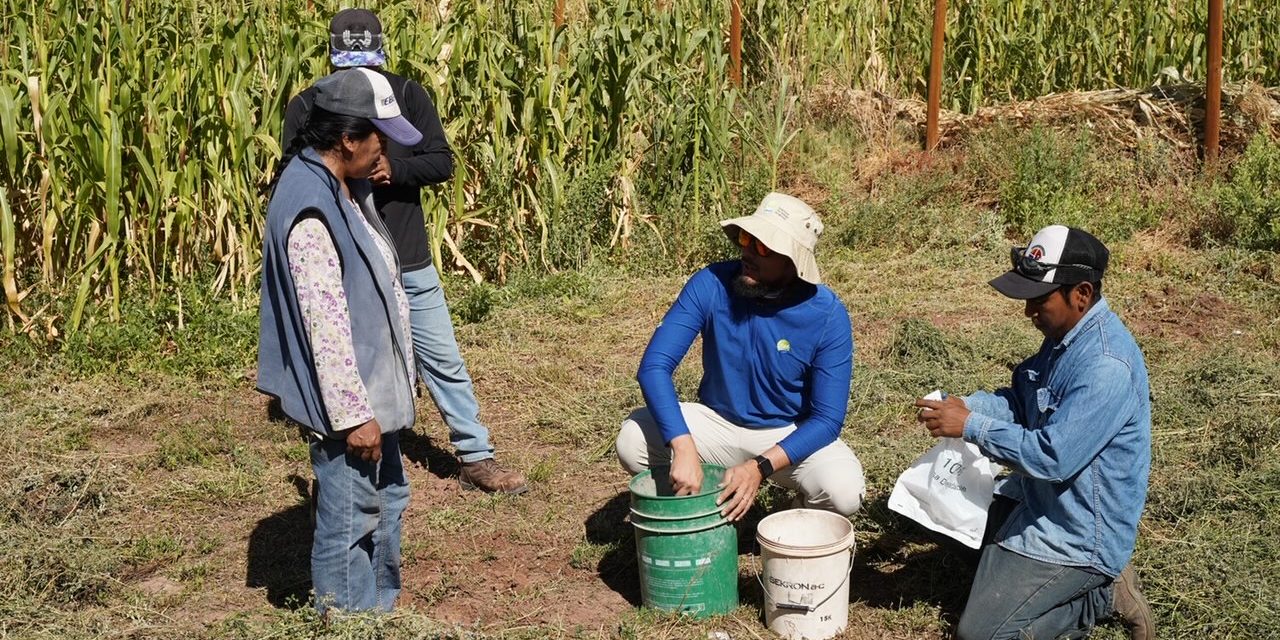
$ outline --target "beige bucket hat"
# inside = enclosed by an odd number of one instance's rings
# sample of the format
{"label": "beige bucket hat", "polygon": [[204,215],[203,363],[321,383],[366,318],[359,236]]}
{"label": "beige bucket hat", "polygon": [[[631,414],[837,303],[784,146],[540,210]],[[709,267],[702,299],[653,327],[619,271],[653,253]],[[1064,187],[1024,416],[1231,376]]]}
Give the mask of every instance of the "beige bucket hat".
{"label": "beige bucket hat", "polygon": [[825,228],[813,209],[800,199],[786,194],[772,192],[766,195],[752,215],[720,221],[721,226],[732,241],[737,242],[738,229],[745,230],[771,250],[790,258],[796,268],[798,277],[812,284],[820,284],[821,280],[814,253],[816,243]]}

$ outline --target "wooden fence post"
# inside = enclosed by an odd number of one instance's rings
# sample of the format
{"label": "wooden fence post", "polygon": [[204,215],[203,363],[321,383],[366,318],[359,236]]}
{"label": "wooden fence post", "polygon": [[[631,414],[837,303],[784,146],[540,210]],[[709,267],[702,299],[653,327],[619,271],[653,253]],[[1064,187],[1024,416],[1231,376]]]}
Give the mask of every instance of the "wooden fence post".
{"label": "wooden fence post", "polygon": [[1217,161],[1219,149],[1222,71],[1223,17],[1223,0],[1209,0],[1209,6],[1207,43],[1208,47],[1208,68],[1206,106],[1204,129],[1204,149],[1206,165],[1212,166]]}
{"label": "wooden fence post", "polygon": [[947,5],[946,0],[935,0],[930,66],[929,71],[925,149],[930,152],[935,149],[939,141],[938,121],[940,106],[944,39]]}
{"label": "wooden fence post", "polygon": [[741,33],[742,23],[741,8],[738,0],[731,0],[730,49],[731,63],[729,73],[732,84],[736,87],[742,87],[742,46]]}

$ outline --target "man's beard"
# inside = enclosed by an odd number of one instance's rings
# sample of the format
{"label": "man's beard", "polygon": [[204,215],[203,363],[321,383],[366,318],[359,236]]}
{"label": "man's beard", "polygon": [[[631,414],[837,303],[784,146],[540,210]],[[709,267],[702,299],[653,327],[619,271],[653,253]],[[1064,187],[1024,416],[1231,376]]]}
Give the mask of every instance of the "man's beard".
{"label": "man's beard", "polygon": [[750,280],[744,275],[739,274],[732,280],[732,289],[735,295],[746,299],[755,300],[760,300],[768,298],[776,298],[781,290],[768,287],[758,281]]}

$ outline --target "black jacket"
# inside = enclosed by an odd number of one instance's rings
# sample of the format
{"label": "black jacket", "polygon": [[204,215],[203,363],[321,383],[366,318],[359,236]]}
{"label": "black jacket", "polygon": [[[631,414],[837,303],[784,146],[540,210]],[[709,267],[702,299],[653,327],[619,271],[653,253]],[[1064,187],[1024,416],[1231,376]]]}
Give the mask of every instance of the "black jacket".
{"label": "black jacket", "polygon": [[[405,147],[391,140],[387,140],[387,155],[390,161],[392,180],[390,185],[375,187],[373,193],[376,206],[395,242],[403,272],[425,268],[431,264],[431,254],[428,246],[425,220],[421,204],[420,188],[444,182],[451,178],[453,171],[452,153],[435,107],[425,90],[418,83],[379,69],[373,69],[386,77],[406,118],[424,135],[415,147]],[[315,87],[309,87],[290,100],[286,108],[282,136],[282,149],[286,149],[306,119],[314,100]]]}

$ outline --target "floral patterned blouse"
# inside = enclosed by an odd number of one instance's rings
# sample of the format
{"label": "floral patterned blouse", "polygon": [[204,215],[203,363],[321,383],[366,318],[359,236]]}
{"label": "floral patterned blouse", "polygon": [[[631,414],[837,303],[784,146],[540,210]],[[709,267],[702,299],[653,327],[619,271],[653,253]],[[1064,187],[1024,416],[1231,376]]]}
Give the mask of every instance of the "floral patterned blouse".
{"label": "floral patterned blouse", "polygon": [[[357,368],[351,332],[350,314],[343,285],[339,255],[326,226],[317,218],[304,218],[294,226],[288,237],[288,262],[300,308],[313,352],[313,363],[332,430],[341,431],[358,426],[374,418],[366,389]],[[401,344],[410,386],[415,384],[408,301],[402,285],[394,250],[382,235],[376,231],[355,201],[347,200],[348,204],[375,242],[388,268],[394,275],[394,290],[405,344]]]}

